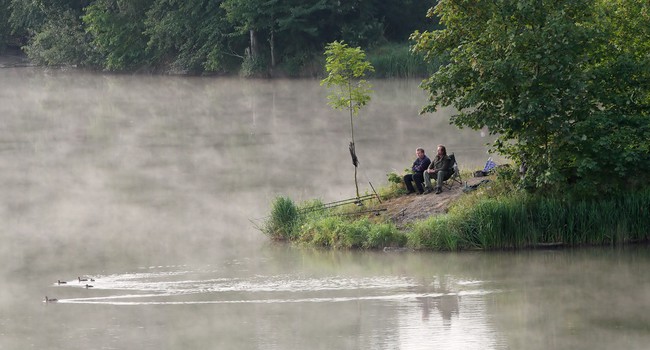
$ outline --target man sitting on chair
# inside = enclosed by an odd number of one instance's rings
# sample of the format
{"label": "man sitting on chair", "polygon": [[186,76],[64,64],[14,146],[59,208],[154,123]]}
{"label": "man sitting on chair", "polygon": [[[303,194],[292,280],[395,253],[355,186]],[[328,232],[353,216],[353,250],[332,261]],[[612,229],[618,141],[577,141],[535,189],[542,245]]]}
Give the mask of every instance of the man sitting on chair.
{"label": "man sitting on chair", "polygon": [[416,155],[417,157],[412,166],[413,174],[408,174],[403,177],[403,179],[408,191],[408,194],[412,194],[416,191],[413,187],[412,182],[414,182],[416,186],[418,195],[423,193],[422,183],[424,180],[423,173],[431,163],[430,159],[426,156],[423,148],[416,148]]}
{"label": "man sitting on chair", "polygon": [[434,190],[432,185],[431,178],[435,178],[436,180],[435,193],[438,194],[442,192],[442,183],[448,179],[449,179],[453,172],[451,159],[447,154],[446,147],[443,145],[438,145],[437,150],[437,154],[427,169],[424,173],[425,194],[430,193]]}

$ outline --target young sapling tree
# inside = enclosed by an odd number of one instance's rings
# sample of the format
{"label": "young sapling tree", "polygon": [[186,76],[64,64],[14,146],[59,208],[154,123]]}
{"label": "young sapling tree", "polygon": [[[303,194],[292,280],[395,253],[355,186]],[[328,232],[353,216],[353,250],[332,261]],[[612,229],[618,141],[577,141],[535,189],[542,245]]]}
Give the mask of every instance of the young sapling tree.
{"label": "young sapling tree", "polygon": [[371,99],[370,93],[372,92],[370,83],[364,79],[365,75],[370,72],[374,72],[374,68],[366,58],[365,52],[359,47],[354,48],[349,46],[343,42],[335,41],[326,46],[325,57],[326,55],[326,69],[328,76],[321,81],[321,86],[324,85],[329,89],[328,100],[328,104],[333,108],[337,110],[348,110],[350,118],[351,138],[349,149],[355,169],[354,175],[356,192],[357,199],[360,197],[357,176],[357,170],[359,162],[356,155],[354,136],[354,126],[353,117],[358,115],[360,109],[368,103]]}

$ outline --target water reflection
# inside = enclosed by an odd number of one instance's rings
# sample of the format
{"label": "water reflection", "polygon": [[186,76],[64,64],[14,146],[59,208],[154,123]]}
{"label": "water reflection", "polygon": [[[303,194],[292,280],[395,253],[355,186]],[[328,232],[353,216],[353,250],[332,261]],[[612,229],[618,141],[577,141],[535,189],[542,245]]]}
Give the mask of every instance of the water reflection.
{"label": "water reflection", "polygon": [[451,325],[452,316],[458,317],[459,313],[459,307],[460,297],[457,292],[452,290],[450,281],[451,277],[449,276],[442,276],[441,278],[436,280],[424,288],[428,289],[439,296],[433,297],[420,297],[416,298],[422,309],[422,321],[429,321],[432,311],[437,311],[442,318],[443,325],[447,326]]}

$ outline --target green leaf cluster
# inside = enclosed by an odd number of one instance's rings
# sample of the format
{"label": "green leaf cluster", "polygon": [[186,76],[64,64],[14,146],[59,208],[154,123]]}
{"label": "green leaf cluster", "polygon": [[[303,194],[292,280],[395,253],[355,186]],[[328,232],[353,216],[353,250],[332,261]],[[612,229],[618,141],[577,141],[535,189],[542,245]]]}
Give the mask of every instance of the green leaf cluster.
{"label": "green leaf cluster", "polygon": [[326,69],[328,76],[321,81],[321,85],[325,86],[331,91],[328,96],[329,104],[335,109],[341,110],[348,109],[352,115],[358,115],[359,110],[370,101],[371,85],[367,80],[363,79],[366,74],[374,71],[372,65],[366,59],[366,55],[360,47],[353,48],[342,42],[334,41],[326,46]]}

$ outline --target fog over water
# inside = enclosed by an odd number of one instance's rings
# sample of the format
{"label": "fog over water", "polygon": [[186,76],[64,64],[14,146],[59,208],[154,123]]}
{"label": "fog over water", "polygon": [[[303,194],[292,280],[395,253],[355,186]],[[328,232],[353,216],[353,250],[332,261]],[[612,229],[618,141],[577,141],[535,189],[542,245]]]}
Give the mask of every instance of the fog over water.
{"label": "fog over water", "polygon": [[[70,71],[23,68],[0,70],[0,276],[5,284],[0,290],[0,349],[196,349],[217,348],[240,349],[398,349],[607,349],[612,348],[645,349],[650,340],[650,255],[647,247],[484,253],[404,253],[322,251],[271,243],[255,228],[277,195],[287,195],[299,201],[315,198],[331,201],[354,197],[353,169],[348,151],[349,115],[326,106],[326,90],[315,80],[250,80],[215,78],[107,75]],[[354,122],[361,191],[386,184],[386,173],[408,168],[419,145],[432,154],[440,142],[456,154],[462,169],[481,169],[487,158],[487,136],[473,130],[460,130],[448,124],[450,110],[420,117],[418,111],[427,101],[416,80],[375,80],[373,99]],[[45,303],[45,295],[59,301]]]}
{"label": "fog over water", "polygon": [[[158,253],[160,249],[185,252],[183,248],[196,249],[203,243],[219,243],[235,250],[264,240],[248,220],[267,215],[270,201],[277,195],[288,195],[297,200],[320,198],[327,201],[348,198],[354,195],[353,168],[348,155],[349,123],[347,113],[331,110],[326,104],[326,92],[315,80],[293,81],[268,81],[213,78],[106,76],[73,72],[4,69],[2,73],[2,173],[0,177],[6,203],[2,213],[11,225],[11,231],[23,239],[44,242],[79,253],[80,246],[96,255],[116,249],[121,252],[145,243]],[[444,143],[457,154],[462,165],[480,167],[487,157],[484,139],[475,131],[459,132],[448,124],[448,114],[421,117],[417,113],[427,99],[415,81],[377,81],[374,99],[356,120],[357,153],[361,162],[359,177],[362,190],[370,190],[368,181],[379,187],[386,182],[386,173],[409,167],[417,145],[434,150],[436,143]],[[182,238],[182,241],[169,245],[166,238]]]}

